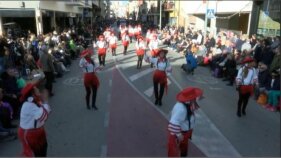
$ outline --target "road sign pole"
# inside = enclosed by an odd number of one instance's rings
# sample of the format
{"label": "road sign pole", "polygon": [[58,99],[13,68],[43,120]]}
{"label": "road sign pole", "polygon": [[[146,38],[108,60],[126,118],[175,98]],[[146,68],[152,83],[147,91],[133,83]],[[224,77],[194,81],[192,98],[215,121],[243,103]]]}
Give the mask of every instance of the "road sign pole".
{"label": "road sign pole", "polygon": [[159,28],[161,31],[162,23],[162,0],[160,0],[160,7],[159,20]]}
{"label": "road sign pole", "polygon": [[205,37],[204,41],[206,39],[207,31],[207,27],[208,17],[207,16],[208,12],[207,14],[208,10],[209,0],[207,0],[206,3],[206,8],[205,15],[205,19],[204,32],[204,39]]}

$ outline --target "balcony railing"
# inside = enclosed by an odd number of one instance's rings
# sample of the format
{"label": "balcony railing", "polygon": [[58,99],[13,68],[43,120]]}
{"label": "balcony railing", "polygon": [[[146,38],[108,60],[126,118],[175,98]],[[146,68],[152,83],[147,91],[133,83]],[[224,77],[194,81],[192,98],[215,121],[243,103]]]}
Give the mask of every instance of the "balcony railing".
{"label": "balcony railing", "polygon": [[167,1],[169,2],[165,2],[163,5],[164,9],[164,11],[174,11],[175,9],[175,3],[170,1],[171,2]]}

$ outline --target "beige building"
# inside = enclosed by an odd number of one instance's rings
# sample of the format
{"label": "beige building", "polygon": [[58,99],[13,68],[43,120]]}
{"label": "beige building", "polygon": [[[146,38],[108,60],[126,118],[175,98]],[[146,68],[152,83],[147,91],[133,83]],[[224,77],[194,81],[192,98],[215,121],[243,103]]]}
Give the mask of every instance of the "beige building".
{"label": "beige building", "polygon": [[37,34],[44,33],[51,31],[53,28],[58,29],[76,24],[79,19],[84,21],[91,22],[93,16],[92,11],[93,6],[99,9],[98,5],[98,1],[90,0],[74,0],[62,1],[50,0],[48,1],[44,0],[39,1],[0,1],[0,33],[2,34],[9,25],[15,23],[25,30],[29,30]]}

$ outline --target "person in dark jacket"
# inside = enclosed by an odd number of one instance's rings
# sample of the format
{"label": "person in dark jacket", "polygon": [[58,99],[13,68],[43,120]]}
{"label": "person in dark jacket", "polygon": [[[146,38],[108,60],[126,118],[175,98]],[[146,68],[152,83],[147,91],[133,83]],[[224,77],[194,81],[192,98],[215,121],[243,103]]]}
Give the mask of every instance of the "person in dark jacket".
{"label": "person in dark jacket", "polygon": [[262,92],[264,90],[270,86],[270,82],[271,78],[270,77],[270,73],[267,66],[264,63],[260,62],[258,64],[258,71],[259,71],[258,75],[259,87]]}
{"label": "person in dark jacket", "polygon": [[268,103],[266,107],[269,110],[273,112],[277,110],[278,104],[280,104],[280,99],[277,98],[279,98],[281,94],[280,87],[280,72],[279,72],[275,70],[274,70],[271,75],[272,79],[271,80],[270,87],[267,89],[269,90],[268,95]]}
{"label": "person in dark jacket", "polygon": [[227,60],[224,66],[224,70],[226,71],[227,78],[229,81],[230,82],[226,85],[230,86],[233,86],[233,82],[234,83],[237,72],[236,67],[236,62],[233,55],[231,54],[230,53],[227,57]]}
{"label": "person in dark jacket", "polygon": [[264,40],[263,41],[263,47],[261,55],[261,59],[262,59],[261,61],[268,66],[270,66],[270,64],[271,64],[273,60],[274,54],[270,46],[270,41],[266,39]]}
{"label": "person in dark jacket", "polygon": [[254,58],[258,64],[262,59],[262,49],[261,40],[258,39],[256,45],[254,47]]}

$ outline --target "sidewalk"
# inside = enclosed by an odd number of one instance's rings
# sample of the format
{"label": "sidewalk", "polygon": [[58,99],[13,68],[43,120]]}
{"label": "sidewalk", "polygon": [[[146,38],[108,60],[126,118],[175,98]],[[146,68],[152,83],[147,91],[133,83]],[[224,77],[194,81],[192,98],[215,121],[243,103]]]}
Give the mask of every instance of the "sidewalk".
{"label": "sidewalk", "polygon": [[[167,157],[167,125],[168,121],[143,98],[124,80],[119,72],[114,68],[113,73],[112,93],[111,100],[109,109],[110,113],[109,125],[107,133],[107,156],[112,157],[144,157],[148,156],[159,157]],[[196,157],[203,157],[205,156],[194,144],[190,143],[189,156]]]}

